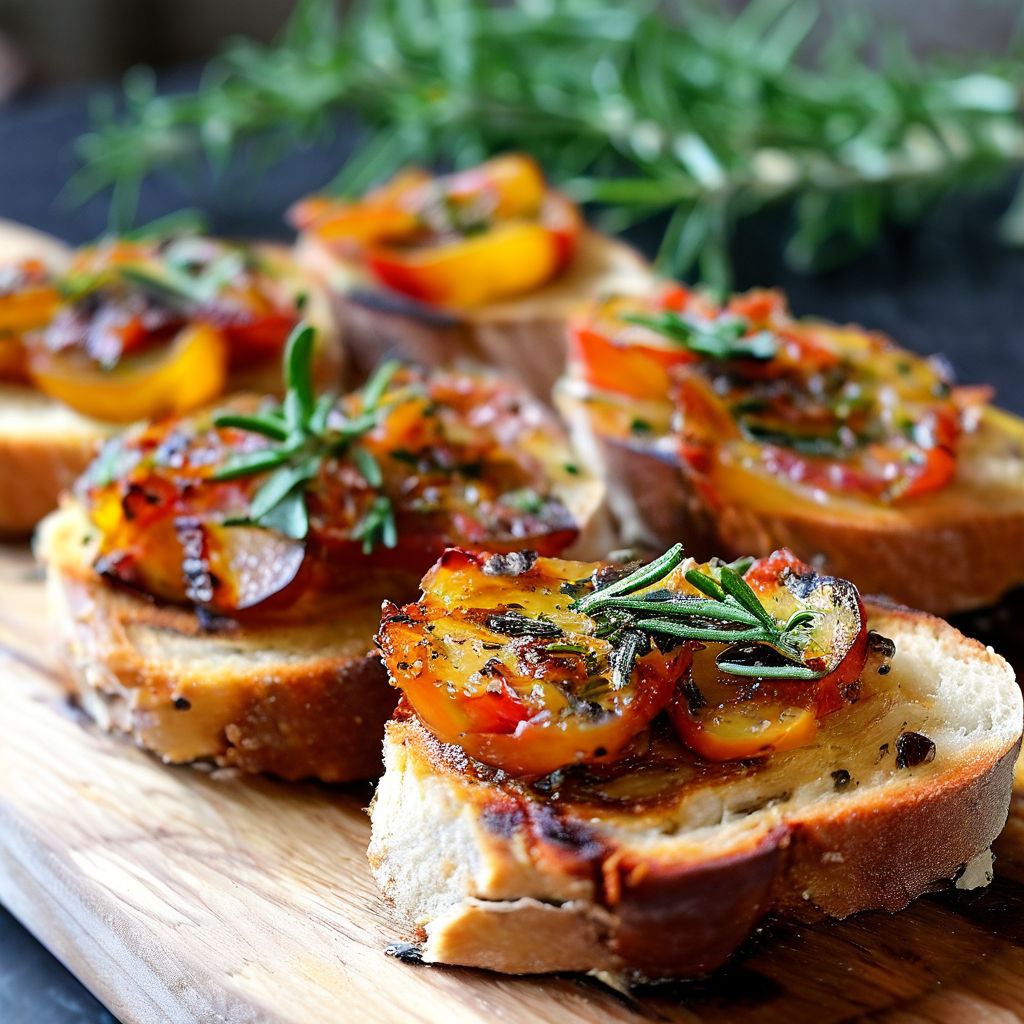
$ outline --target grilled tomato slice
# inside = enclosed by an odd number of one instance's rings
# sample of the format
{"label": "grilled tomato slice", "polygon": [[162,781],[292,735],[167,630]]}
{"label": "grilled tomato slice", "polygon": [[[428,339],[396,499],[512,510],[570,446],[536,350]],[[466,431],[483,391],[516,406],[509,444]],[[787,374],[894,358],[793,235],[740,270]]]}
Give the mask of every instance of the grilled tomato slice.
{"label": "grilled tomato slice", "polygon": [[[517,388],[493,378],[399,368],[381,386],[314,403],[307,374],[303,388],[290,390],[283,405],[253,397],[233,399],[218,410],[136,426],[110,442],[80,482],[77,490],[100,533],[98,568],[111,579],[169,602],[199,605],[226,616],[259,608],[277,613],[306,588],[341,589],[358,585],[370,573],[385,571],[414,583],[449,545],[512,551],[526,544],[554,555],[575,540],[581,520],[597,502],[601,485],[575,467],[567,442],[552,416]],[[310,412],[302,427],[287,427],[303,392]],[[262,422],[270,435],[250,428]]]}
{"label": "grilled tomato slice", "polygon": [[715,562],[698,565],[677,547],[652,563],[627,573],[606,565],[536,557],[532,552],[485,556],[451,548],[424,577],[420,601],[403,607],[386,604],[377,641],[392,680],[421,719],[444,742],[456,744],[477,760],[522,777],[537,777],[574,764],[612,761],[631,752],[633,743],[655,716],[666,709],[682,741],[707,761],[751,758],[811,743],[817,734],[817,719],[854,699],[868,652],[864,611],[853,584],[816,574],[785,550],[751,564],[743,576],[734,565]]}
{"label": "grilled tomato slice", "polygon": [[990,394],[985,389],[953,387],[950,371],[941,361],[923,358],[899,348],[885,336],[859,328],[793,318],[779,292],[757,291],[735,296],[722,306],[682,287],[670,287],[655,296],[605,299],[570,325],[570,377],[589,390],[629,404],[661,401],[673,415],[672,431],[681,459],[722,496],[757,502],[753,493],[767,477],[811,492],[854,496],[882,502],[900,501],[941,490],[955,477],[957,444]]}
{"label": "grilled tomato slice", "polygon": [[779,633],[754,642],[710,643],[695,651],[690,676],[679,688],[667,711],[681,739],[705,759],[715,761],[750,758],[807,745],[815,739],[818,719],[859,698],[859,682],[868,654],[868,633],[863,605],[855,586],[846,580],[819,575],[785,549],[753,562],[742,578]]}
{"label": "grilled tomato slice", "polygon": [[[228,372],[277,361],[298,318],[297,304],[304,285],[292,266],[272,253],[205,237],[184,236],[141,241],[115,240],[81,250],[56,285],[62,299],[25,339],[27,373],[37,388],[85,415],[112,422],[126,422],[194,409],[223,392]],[[3,302],[0,298],[0,328],[3,322]]]}
{"label": "grilled tomato slice", "polygon": [[60,297],[51,273],[40,260],[26,259],[0,268],[0,380],[24,381],[28,379],[25,348],[23,342],[24,335],[47,324],[57,309]]}
{"label": "grilled tomato slice", "polygon": [[572,257],[581,223],[577,208],[566,197],[548,188],[535,161],[521,154],[508,154],[461,172],[434,179],[420,171],[407,171],[356,202],[335,202],[317,195],[294,206],[290,217],[296,227],[317,237],[341,258],[364,268],[377,282],[424,302],[459,307],[478,306],[533,291],[558,275]]}
{"label": "grilled tomato slice", "polygon": [[611,641],[596,634],[594,620],[573,608],[566,591],[600,567],[594,564],[535,557],[531,554],[482,556],[451,548],[424,578],[422,601],[401,608],[386,604],[377,640],[391,678],[428,727],[443,741],[459,745],[475,759],[521,776],[542,776],[567,765],[615,759],[672,697],[676,683],[690,664],[689,648],[678,645],[666,655],[646,644],[627,657]]}

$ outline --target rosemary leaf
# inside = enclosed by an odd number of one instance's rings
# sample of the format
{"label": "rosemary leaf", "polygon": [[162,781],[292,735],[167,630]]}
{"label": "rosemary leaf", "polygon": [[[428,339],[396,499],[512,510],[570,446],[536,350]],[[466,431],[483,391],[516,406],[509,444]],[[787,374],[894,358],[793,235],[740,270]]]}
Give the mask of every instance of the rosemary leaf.
{"label": "rosemary leaf", "polygon": [[315,336],[315,331],[311,325],[305,324],[290,334],[285,351],[285,379],[288,390],[288,399],[294,395],[293,403],[296,407],[294,414],[295,420],[305,426],[313,413],[315,400],[312,373],[312,360]]}
{"label": "rosemary leaf", "polygon": [[786,256],[805,270],[851,256],[873,240],[890,220],[923,217],[945,193],[1018,170],[1024,157],[1024,66],[1014,58],[936,55],[910,62],[898,47],[877,47],[877,33],[862,30],[866,19],[835,17],[834,6],[810,0],[761,0],[738,13],[725,1],[621,4],[620,0],[374,0],[355,5],[340,18],[335,0],[301,0],[282,35],[269,46],[239,40],[225,46],[193,94],[157,95],[152,72],[136,70],[126,77],[122,104],[97,105],[91,130],[76,144],[81,164],[70,185],[80,198],[111,189],[111,222],[123,230],[134,217],[141,183],[150,173],[205,156],[220,171],[254,140],[281,160],[293,152],[296,140],[325,139],[354,112],[369,130],[334,182],[356,194],[411,162],[468,165],[499,151],[523,149],[535,155],[555,181],[587,200],[600,202],[623,223],[664,210],[670,220],[658,262],[667,273],[701,272],[717,290],[730,284],[730,243],[737,223],[779,200],[794,200],[795,232]]}
{"label": "rosemary leaf", "polygon": [[739,603],[759,619],[767,627],[772,630],[777,630],[778,626],[770,614],[761,603],[751,588],[736,571],[726,564],[721,569],[720,577],[722,588]]}
{"label": "rosemary leaf", "polygon": [[271,470],[283,465],[288,460],[288,453],[275,449],[264,449],[258,451],[233,455],[228,458],[223,466],[213,475],[213,479],[223,481],[254,475]]}
{"label": "rosemary leaf", "polygon": [[292,539],[301,540],[307,536],[309,528],[308,512],[303,491],[297,487],[289,491],[271,508],[255,521],[264,528],[275,530]]}
{"label": "rosemary leaf", "polygon": [[262,520],[278,503],[283,501],[290,492],[299,488],[315,476],[319,468],[319,459],[312,458],[295,465],[284,465],[277,469],[261,486],[254,495],[250,504],[250,517],[255,521]]}
{"label": "rosemary leaf", "polygon": [[228,413],[219,415],[214,418],[214,425],[218,427],[235,428],[262,435],[278,441],[284,441],[288,436],[288,432],[279,421],[269,416],[248,415]]}

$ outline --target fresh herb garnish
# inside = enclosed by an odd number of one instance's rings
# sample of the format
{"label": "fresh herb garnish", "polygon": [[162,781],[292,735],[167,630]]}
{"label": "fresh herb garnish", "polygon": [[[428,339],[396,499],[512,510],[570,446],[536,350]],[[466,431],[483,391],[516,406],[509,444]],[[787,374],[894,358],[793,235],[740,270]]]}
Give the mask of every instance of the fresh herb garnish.
{"label": "fresh herb garnish", "polygon": [[740,359],[770,360],[777,354],[779,341],[770,331],[760,331],[746,337],[748,326],[741,318],[724,316],[708,321],[689,319],[674,311],[664,310],[652,315],[626,313],[621,316],[622,321],[646,327],[679,344],[696,354],[719,360]]}
{"label": "fresh herb garnish", "polygon": [[[231,427],[262,435],[274,443],[268,447],[231,456],[213,479],[228,480],[269,472],[269,476],[253,495],[248,516],[232,523],[267,527],[298,540],[306,538],[310,526],[305,493],[327,458],[349,456],[371,489],[380,490],[383,480],[379,464],[367,449],[356,442],[376,425],[384,408],[385,392],[400,364],[397,360],[383,363],[364,387],[358,414],[348,418],[337,408],[334,394],[315,396],[312,367],[315,331],[308,323],[296,326],[287,342],[284,359],[286,394],[282,404],[255,414],[225,413],[214,418],[216,427]],[[362,541],[363,553],[368,553],[378,544],[393,548],[398,540],[391,500],[386,494],[379,493],[362,519],[353,527],[351,538]]]}
{"label": "fresh herb garnish", "polygon": [[[671,214],[661,250],[662,268],[680,275],[696,269],[709,284],[727,286],[735,226],[772,203],[792,198],[794,230],[785,255],[799,267],[838,261],[870,245],[889,223],[923,218],[949,191],[1017,171],[1024,153],[1020,61],[1003,57],[914,56],[899,35],[883,39],[860,4],[830,5],[799,0],[759,0],[740,10],[726,2],[657,4],[599,0],[493,3],[488,0],[368,0],[339,9],[336,0],[303,0],[273,44],[234,40],[224,47],[194,93],[158,95],[155,74],[138,68],[126,79],[122,103],[97,104],[92,130],[77,143],[82,165],[72,184],[80,196],[112,187],[111,218],[122,228],[134,217],[140,184],[151,172],[203,156],[222,174],[253,140],[282,159],[293,151],[295,138],[313,140],[347,128],[352,113],[368,130],[337,181],[337,191],[355,195],[409,163],[469,163],[504,150],[529,149],[557,184],[570,187],[577,198],[606,204],[606,227],[618,230],[658,210]],[[1012,205],[1005,224],[1018,241],[1024,234],[1024,201]]]}
{"label": "fresh herb garnish", "polygon": [[571,607],[594,618],[597,625],[596,635],[607,636],[618,652],[613,659],[613,685],[618,677],[628,679],[637,652],[653,639],[729,644],[732,650],[736,645],[765,644],[787,659],[781,664],[764,665],[732,660],[727,649],[717,660],[719,669],[731,675],[807,679],[820,678],[824,673],[803,665],[802,652],[808,625],[819,614],[807,608],[796,612],[784,623],[777,622],[742,577],[750,561],[721,565],[717,578],[694,568],[685,573],[685,578],[702,596],[677,594],[664,589],[641,592],[665,579],[684,561],[683,547],[679,543],[657,559],[631,573],[576,599]]}

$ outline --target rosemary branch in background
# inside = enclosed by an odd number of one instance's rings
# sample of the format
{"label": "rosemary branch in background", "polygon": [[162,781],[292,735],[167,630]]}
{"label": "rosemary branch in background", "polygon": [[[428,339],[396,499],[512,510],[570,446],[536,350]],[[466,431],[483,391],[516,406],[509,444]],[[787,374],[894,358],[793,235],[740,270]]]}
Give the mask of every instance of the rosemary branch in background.
{"label": "rosemary branch in background", "polygon": [[[662,268],[680,274],[695,272],[714,287],[730,283],[729,242],[737,221],[778,200],[793,199],[796,224],[785,253],[792,265],[806,269],[836,262],[874,240],[888,219],[914,220],[950,189],[1017,167],[1024,158],[1024,128],[1020,118],[1024,62],[991,58],[962,62],[939,58],[917,61],[893,34],[866,59],[880,33],[864,15],[831,16],[823,0],[755,0],[737,16],[714,3],[524,0],[494,6],[487,0],[365,0],[342,19],[331,0],[301,0],[280,38],[269,46],[237,40],[210,64],[195,94],[158,96],[151,73],[136,71],[126,79],[122,110],[108,103],[77,147],[82,163],[72,183],[83,197],[112,187],[112,224],[123,229],[134,217],[139,185],[155,169],[186,165],[204,151],[215,168],[224,168],[241,142],[257,140],[286,154],[295,140],[329,136],[342,110],[358,113],[368,132],[332,186],[339,192],[357,192],[409,162],[469,165],[506,148],[535,154],[553,180],[581,200],[600,204],[603,226],[616,230],[665,210],[670,214],[659,259]],[[1024,239],[1024,201],[1009,218],[1009,231]],[[819,46],[803,46],[815,29],[827,36]]]}

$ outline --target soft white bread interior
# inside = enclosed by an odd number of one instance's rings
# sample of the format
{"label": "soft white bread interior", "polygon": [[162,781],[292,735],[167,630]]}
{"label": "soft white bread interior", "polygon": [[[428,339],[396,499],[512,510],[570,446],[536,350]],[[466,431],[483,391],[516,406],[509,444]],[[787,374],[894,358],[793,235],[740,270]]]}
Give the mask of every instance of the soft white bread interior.
{"label": "soft white bread interior", "polygon": [[883,594],[903,604],[942,615],[988,606],[1024,580],[1024,420],[987,406],[975,430],[961,439],[954,482],[940,490],[888,505],[866,499],[827,493],[787,482],[765,470],[727,463],[716,466],[709,477],[698,478],[680,459],[672,436],[629,435],[627,413],[567,382],[558,386],[557,404],[569,424],[574,445],[590,468],[607,482],[609,504],[626,543],[658,551],[681,536],[695,557],[761,555],[786,546],[820,569],[855,582],[862,592]]}
{"label": "soft white bread interior", "polygon": [[194,611],[162,605],[110,583],[94,571],[95,536],[79,505],[69,501],[41,523],[36,541],[37,553],[46,566],[48,598],[71,690],[83,707],[104,728],[130,734],[138,744],[172,763],[205,760],[251,772],[268,772],[287,779],[313,777],[332,782],[376,777],[380,770],[380,735],[396,700],[372,643],[387,579],[375,579],[372,587],[319,603],[315,612],[287,623],[264,622],[248,628],[229,623],[202,624]]}
{"label": "soft white bread interior", "polygon": [[[865,698],[823,719],[815,744],[764,759],[710,768],[677,744],[673,756],[661,757],[659,744],[674,743],[667,731],[631,770],[556,785],[557,798],[472,762],[459,749],[441,744],[403,704],[386,728],[385,771],[373,803],[369,859],[380,888],[422,942],[424,959],[510,972],[607,971],[635,979],[695,975],[720,965],[768,910],[805,917],[823,913],[839,917],[870,908],[898,910],[923,891],[948,883],[972,864],[971,881],[983,884],[986,853],[1006,820],[1022,724],[1021,693],[1002,658],[935,617],[869,603],[870,625],[897,644],[890,673],[865,681]],[[935,744],[929,760],[927,742],[899,740],[913,732]]]}
{"label": "soft white bread interior", "polygon": [[427,366],[485,366],[513,375],[544,401],[550,401],[552,387],[565,368],[566,355],[565,320],[581,305],[603,294],[647,294],[657,283],[649,263],[630,245],[590,229],[583,229],[575,256],[563,274],[547,285],[515,299],[474,308],[450,310],[431,307],[374,285],[310,234],[301,236],[296,249],[299,259],[322,275],[336,293],[347,349],[356,372],[365,376],[382,357],[400,352]]}

